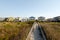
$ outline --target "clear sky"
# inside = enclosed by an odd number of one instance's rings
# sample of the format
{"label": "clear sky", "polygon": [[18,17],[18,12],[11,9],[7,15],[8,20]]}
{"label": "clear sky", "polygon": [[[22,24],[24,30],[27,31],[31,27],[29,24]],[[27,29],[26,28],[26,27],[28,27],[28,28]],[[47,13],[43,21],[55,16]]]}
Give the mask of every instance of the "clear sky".
{"label": "clear sky", "polygon": [[35,16],[36,17],[43,16],[47,18],[58,16],[60,16],[60,0],[0,0],[0,17],[10,17],[8,16],[17,17],[26,17]]}

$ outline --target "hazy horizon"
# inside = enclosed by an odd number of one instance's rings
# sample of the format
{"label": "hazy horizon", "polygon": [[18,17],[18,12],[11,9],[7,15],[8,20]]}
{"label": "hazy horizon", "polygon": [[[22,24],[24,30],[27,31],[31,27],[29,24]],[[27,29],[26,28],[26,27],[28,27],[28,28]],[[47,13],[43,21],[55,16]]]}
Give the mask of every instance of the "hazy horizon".
{"label": "hazy horizon", "polygon": [[0,0],[0,17],[11,17],[9,16],[14,17],[28,17],[33,16],[37,18],[37,17],[42,16],[46,17],[47,18],[52,18],[58,16],[60,16],[60,0]]}

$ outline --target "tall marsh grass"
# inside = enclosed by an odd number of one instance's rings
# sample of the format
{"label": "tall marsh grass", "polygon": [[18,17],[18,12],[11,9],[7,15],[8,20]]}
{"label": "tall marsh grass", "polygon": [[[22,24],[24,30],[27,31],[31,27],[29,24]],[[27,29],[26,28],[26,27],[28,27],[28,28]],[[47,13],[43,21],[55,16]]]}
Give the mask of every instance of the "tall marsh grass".
{"label": "tall marsh grass", "polygon": [[29,24],[25,22],[0,22],[0,40],[25,40],[28,34],[28,32],[29,32],[32,25]]}
{"label": "tall marsh grass", "polygon": [[44,30],[46,34],[47,38],[47,40],[60,40],[60,23],[58,22],[50,22],[46,23],[48,22],[42,22],[44,23],[40,23],[40,24]]}

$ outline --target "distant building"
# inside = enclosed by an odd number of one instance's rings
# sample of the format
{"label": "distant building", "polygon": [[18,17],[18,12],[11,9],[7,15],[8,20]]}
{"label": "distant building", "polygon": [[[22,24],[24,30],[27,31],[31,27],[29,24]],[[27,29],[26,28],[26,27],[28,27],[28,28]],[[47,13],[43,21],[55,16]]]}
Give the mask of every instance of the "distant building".
{"label": "distant building", "polygon": [[56,16],[58,17],[54,17],[54,20],[58,22],[60,22],[60,16]]}
{"label": "distant building", "polygon": [[17,17],[13,20],[17,22],[21,21],[21,18],[20,17]]}
{"label": "distant building", "polygon": [[53,21],[53,18],[50,18],[46,19],[46,21],[51,22]]}
{"label": "distant building", "polygon": [[45,21],[45,17],[38,17],[38,20],[41,21]]}
{"label": "distant building", "polygon": [[9,17],[5,20],[10,21],[14,21],[15,18],[11,17]]}
{"label": "distant building", "polygon": [[31,16],[30,18],[29,16],[29,20],[35,20],[35,17]]}
{"label": "distant building", "polygon": [[0,16],[0,21],[4,21],[5,19],[6,18],[1,18]]}
{"label": "distant building", "polygon": [[23,18],[22,17],[21,22],[25,22],[28,21],[28,18]]}

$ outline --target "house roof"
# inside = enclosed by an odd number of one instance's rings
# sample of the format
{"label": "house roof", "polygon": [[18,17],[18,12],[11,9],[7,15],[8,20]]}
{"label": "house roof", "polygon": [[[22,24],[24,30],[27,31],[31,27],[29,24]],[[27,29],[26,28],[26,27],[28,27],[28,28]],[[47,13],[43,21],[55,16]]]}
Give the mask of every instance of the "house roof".
{"label": "house roof", "polygon": [[32,16],[30,17],[28,18],[36,18]]}

